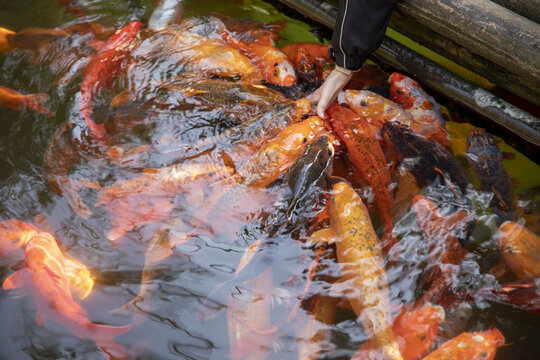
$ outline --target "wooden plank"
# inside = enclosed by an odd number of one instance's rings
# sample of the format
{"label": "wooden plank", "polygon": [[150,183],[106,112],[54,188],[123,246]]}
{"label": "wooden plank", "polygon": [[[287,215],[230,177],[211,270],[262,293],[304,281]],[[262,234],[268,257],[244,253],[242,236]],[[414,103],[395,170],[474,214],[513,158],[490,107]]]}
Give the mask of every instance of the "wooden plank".
{"label": "wooden plank", "polygon": [[483,57],[523,78],[530,77],[534,78],[535,87],[540,88],[540,25],[488,0],[402,0],[397,2],[397,12],[411,18],[438,33],[454,41],[477,55]]}
{"label": "wooden plank", "polygon": [[494,2],[510,10],[539,24],[540,24],[540,0],[491,0]]}
{"label": "wooden plank", "polygon": [[487,79],[511,92],[516,94],[540,106],[540,91],[536,79],[531,77],[521,78],[517,75],[501,67],[482,57],[476,55],[455,42],[436,33],[419,23],[394,11],[390,20],[390,27],[415,41],[466,68],[471,70]]}

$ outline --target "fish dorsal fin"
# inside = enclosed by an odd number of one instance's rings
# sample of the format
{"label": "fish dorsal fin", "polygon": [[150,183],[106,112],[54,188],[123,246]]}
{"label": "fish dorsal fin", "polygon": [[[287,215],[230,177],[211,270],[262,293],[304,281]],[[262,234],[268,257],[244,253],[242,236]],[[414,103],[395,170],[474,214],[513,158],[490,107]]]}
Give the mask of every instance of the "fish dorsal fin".
{"label": "fish dorsal fin", "polygon": [[15,272],[5,279],[3,283],[3,289],[6,290],[10,290],[22,287],[25,285],[25,280],[24,273],[25,269],[22,269]]}

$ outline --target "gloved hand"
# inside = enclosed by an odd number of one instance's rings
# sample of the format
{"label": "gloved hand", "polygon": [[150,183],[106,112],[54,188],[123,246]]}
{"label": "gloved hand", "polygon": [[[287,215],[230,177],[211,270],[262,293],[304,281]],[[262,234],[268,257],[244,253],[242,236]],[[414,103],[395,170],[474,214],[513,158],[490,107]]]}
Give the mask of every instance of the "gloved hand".
{"label": "gloved hand", "polygon": [[326,118],[325,112],[329,105],[335,101],[339,93],[352,77],[353,71],[338,66],[337,65],[327,78],[321,87],[305,98],[313,105],[317,104],[316,111],[318,116],[322,118]]}

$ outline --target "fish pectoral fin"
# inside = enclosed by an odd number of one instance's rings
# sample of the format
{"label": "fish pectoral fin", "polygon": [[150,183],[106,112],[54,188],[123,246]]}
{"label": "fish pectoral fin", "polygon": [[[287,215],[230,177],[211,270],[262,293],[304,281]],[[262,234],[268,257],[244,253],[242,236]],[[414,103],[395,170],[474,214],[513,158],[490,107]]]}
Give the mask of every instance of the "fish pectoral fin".
{"label": "fish pectoral fin", "polygon": [[506,211],[510,210],[509,206],[506,203],[499,191],[497,191],[492,185],[492,191],[494,195],[497,199],[499,207],[503,210]]}
{"label": "fish pectoral fin", "polygon": [[6,290],[10,290],[22,287],[25,285],[24,272],[25,269],[22,269],[15,272],[5,279],[3,283],[3,289]]}
{"label": "fish pectoral fin", "polygon": [[45,322],[46,321],[46,317],[43,312],[42,312],[38,309],[36,313],[36,323],[37,327],[41,327]]}
{"label": "fish pectoral fin", "polygon": [[319,230],[315,232],[310,236],[309,241],[315,244],[324,243],[334,243],[335,241],[335,237],[334,233],[331,228],[324,228],[326,229]]}

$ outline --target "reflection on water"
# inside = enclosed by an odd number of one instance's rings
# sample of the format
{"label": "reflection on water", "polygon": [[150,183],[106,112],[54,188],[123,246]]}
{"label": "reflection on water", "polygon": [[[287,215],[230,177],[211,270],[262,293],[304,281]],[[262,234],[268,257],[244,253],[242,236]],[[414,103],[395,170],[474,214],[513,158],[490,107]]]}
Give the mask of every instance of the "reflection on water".
{"label": "reflection on water", "polygon": [[[345,268],[336,262],[334,245],[308,242],[312,230],[325,227],[325,207],[333,182],[308,171],[286,174],[287,168],[306,169],[306,164],[295,162],[301,152],[319,166],[318,175],[327,172],[348,179],[367,204],[371,214],[378,213],[370,187],[360,179],[342,145],[335,150],[324,126],[311,119],[306,120],[290,135],[280,131],[306,114],[305,102],[289,99],[268,87],[258,85],[257,68],[234,57],[214,41],[193,49],[201,34],[186,33],[180,25],[157,34],[144,29],[127,61],[127,71],[120,73],[112,89],[104,89],[94,101],[91,119],[104,125],[111,142],[109,147],[100,146],[88,132],[79,107],[81,80],[95,46],[132,20],[148,20],[151,1],[78,1],[93,26],[73,26],[82,22],[77,15],[49,0],[0,3],[0,26],[17,31],[28,28],[65,29],[33,33],[31,40],[20,36],[16,50],[0,55],[0,85],[25,94],[47,94],[50,100],[41,104],[55,113],[52,117],[27,107],[18,110],[0,107],[0,220],[18,219],[52,233],[63,253],[87,266],[96,282],[90,295],[77,300],[93,323],[117,326],[132,324],[130,331],[115,338],[134,358],[172,358],[205,359],[241,358],[256,347],[259,358],[293,359],[319,352],[321,358],[349,359],[368,337],[336,281]],[[50,319],[41,326],[36,326],[36,304],[28,290],[0,290],[0,359],[104,358],[94,341],[78,338],[66,325]],[[400,312],[399,306],[417,301],[429,287],[428,277],[437,269],[409,198],[394,216],[394,230],[400,245],[385,262],[389,298],[394,316]],[[524,311],[480,299],[447,312],[443,334],[435,341],[438,345],[461,332],[499,328],[510,346],[500,348],[496,359],[535,358],[538,353],[533,334],[539,331],[540,319]],[[497,263],[497,220],[490,207],[492,195],[471,191],[465,200],[477,219],[451,291],[495,286],[498,280],[487,272]],[[280,14],[269,4],[258,0],[222,2],[213,1],[183,1],[187,15],[207,15],[214,11],[230,16],[268,22],[287,19],[287,28],[280,32],[279,44],[316,40],[308,25]],[[515,154],[502,161],[515,187],[517,222],[538,232],[540,167],[501,140],[498,145],[502,152]],[[480,188],[466,154],[466,138],[472,124],[447,122],[455,158],[465,167],[467,179]],[[0,259],[0,281],[25,266],[23,253],[18,251]],[[449,213],[451,199],[445,197],[446,182],[436,182],[420,191]],[[193,26],[206,36],[216,29],[202,19]],[[379,237],[384,232],[377,215],[373,217]],[[330,151],[326,158],[313,155],[316,149]],[[220,80],[215,76],[233,76],[236,82]],[[280,134],[281,138],[268,145],[267,140]],[[255,266],[244,258],[258,258]],[[88,283],[78,283],[83,294]],[[37,214],[46,218],[38,226]]]}

